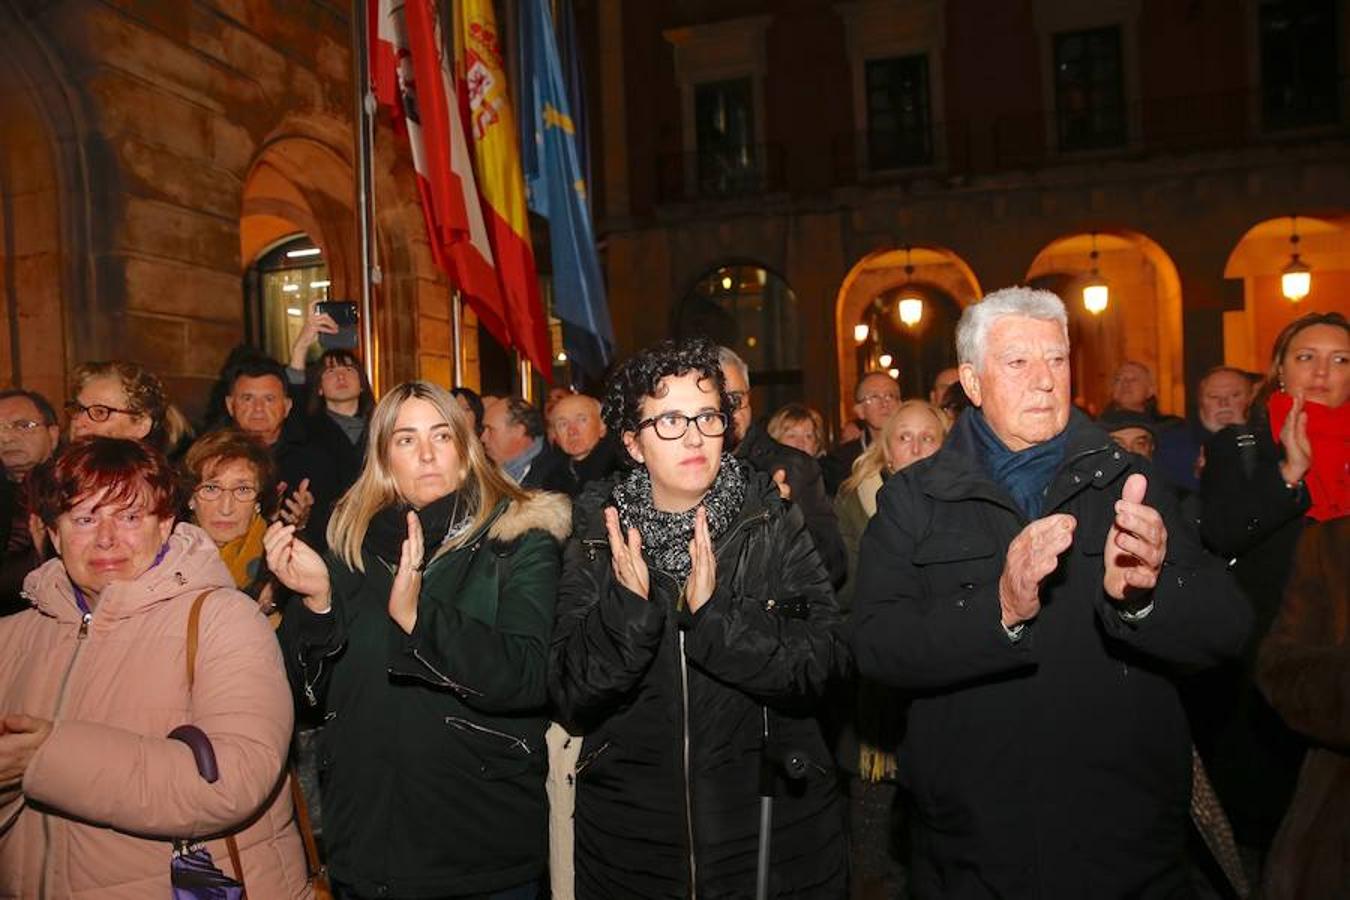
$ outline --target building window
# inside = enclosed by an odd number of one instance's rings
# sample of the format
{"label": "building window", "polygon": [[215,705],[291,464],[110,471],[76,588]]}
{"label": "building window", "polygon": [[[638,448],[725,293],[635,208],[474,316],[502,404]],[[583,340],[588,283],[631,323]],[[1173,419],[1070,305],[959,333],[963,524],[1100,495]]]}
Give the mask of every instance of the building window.
{"label": "building window", "polygon": [[246,274],[247,312],[247,329],[251,343],[262,348],[266,354],[280,361],[289,360],[291,345],[303,326],[306,311],[313,303],[328,300],[330,283],[327,264],[320,249],[306,235],[300,234],[286,239],[263,254]]}
{"label": "building window", "polygon": [[802,339],[797,300],[789,285],[781,278],[764,268],[753,264],[731,264],[708,271],[684,297],[678,309],[675,331],[678,338],[703,336],[732,349],[745,361],[750,370],[755,416],[768,415],[787,402],[801,399],[803,388],[800,347]]}
{"label": "building window", "polygon": [[1054,83],[1058,148],[1062,151],[1105,149],[1125,146],[1127,136],[1127,112],[1125,107],[1121,28],[1116,26],[1062,33],[1054,35]]}
{"label": "building window", "polygon": [[928,78],[928,62],[926,54],[918,54],[893,58],[869,60],[865,65],[865,83],[867,118],[868,166],[872,171],[924,165],[932,163],[933,155]]}
{"label": "building window", "polygon": [[694,94],[698,193],[703,196],[724,196],[753,192],[762,189],[762,167],[758,158],[755,140],[753,84],[750,77],[696,84]]}
{"label": "building window", "polygon": [[1267,0],[1260,4],[1258,15],[1261,75],[1262,121],[1266,130],[1281,130],[1335,124],[1340,120],[1337,41],[1339,36],[1336,19],[1335,0]]}

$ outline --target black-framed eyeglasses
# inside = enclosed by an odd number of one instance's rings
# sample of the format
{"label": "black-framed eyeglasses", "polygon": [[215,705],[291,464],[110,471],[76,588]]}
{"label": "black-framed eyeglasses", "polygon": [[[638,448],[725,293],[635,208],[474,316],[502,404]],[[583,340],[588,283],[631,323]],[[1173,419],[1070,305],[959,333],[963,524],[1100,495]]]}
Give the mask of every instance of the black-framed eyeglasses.
{"label": "black-framed eyeglasses", "polygon": [[238,485],[232,488],[228,488],[212,482],[204,482],[196,487],[194,491],[198,498],[207,502],[214,502],[218,500],[227,492],[233,495],[234,499],[241,504],[246,504],[254,501],[258,494],[258,488],[251,485]]}
{"label": "black-framed eyeglasses", "polygon": [[9,432],[15,432],[21,434],[30,434],[42,425],[43,423],[39,421],[28,419],[21,419],[10,422],[4,421],[0,421],[0,433]]}
{"label": "black-framed eyeglasses", "polygon": [[677,440],[685,436],[691,422],[704,437],[720,437],[726,433],[728,426],[728,418],[725,413],[714,411],[705,411],[691,417],[679,412],[668,412],[639,422],[637,428],[638,432],[651,425],[658,438],[665,440]]}
{"label": "black-framed eyeglasses", "polygon": [[65,408],[68,414],[73,418],[81,414],[85,415],[94,422],[103,422],[108,420],[113,413],[119,413],[131,416],[139,415],[136,411],[99,404],[86,406],[76,401],[70,401]]}
{"label": "black-framed eyeglasses", "polygon": [[727,395],[731,401],[733,410],[739,410],[743,408],[745,404],[748,391],[728,391]]}

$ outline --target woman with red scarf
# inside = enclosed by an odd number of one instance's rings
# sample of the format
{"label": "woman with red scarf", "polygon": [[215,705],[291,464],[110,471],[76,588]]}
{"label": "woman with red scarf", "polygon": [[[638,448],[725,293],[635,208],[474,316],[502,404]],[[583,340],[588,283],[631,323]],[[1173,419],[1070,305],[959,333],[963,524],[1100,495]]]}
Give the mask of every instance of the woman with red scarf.
{"label": "woman with red scarf", "polygon": [[1253,678],[1256,650],[1278,612],[1301,533],[1309,522],[1324,522],[1350,514],[1350,339],[1350,325],[1341,313],[1310,313],[1289,324],[1275,340],[1267,383],[1253,405],[1249,424],[1222,429],[1206,444],[1201,486],[1202,512],[1201,533],[1210,548],[1229,560],[1255,611],[1255,628],[1240,667],[1211,678],[1193,694],[1191,708],[1197,740],[1240,844],[1263,853],[1269,845],[1289,802],[1303,750],[1303,740],[1289,731],[1255,687]]}

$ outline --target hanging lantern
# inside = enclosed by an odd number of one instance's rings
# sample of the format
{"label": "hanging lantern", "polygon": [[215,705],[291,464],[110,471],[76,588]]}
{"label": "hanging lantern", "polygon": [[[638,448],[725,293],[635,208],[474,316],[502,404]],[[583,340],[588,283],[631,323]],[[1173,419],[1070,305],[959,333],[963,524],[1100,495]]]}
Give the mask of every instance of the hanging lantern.
{"label": "hanging lantern", "polygon": [[1296,215],[1291,220],[1291,260],[1281,272],[1281,289],[1283,296],[1292,302],[1296,303],[1302,300],[1311,292],[1311,269],[1307,264],[1301,261],[1298,249],[1300,239],[1296,229]]}
{"label": "hanging lantern", "polygon": [[[906,245],[906,264],[905,269],[906,279],[901,288],[902,296],[897,305],[897,313],[900,320],[906,327],[914,328],[922,319],[924,307],[923,299],[913,290],[911,284],[914,270],[911,259],[912,247]],[[905,296],[905,290],[908,286],[912,290]]]}
{"label": "hanging lantern", "polygon": [[861,323],[854,326],[853,334],[855,343],[860,344],[864,343],[870,338],[870,325]]}
{"label": "hanging lantern", "polygon": [[1092,248],[1090,253],[1091,269],[1089,277],[1082,290],[1083,303],[1086,310],[1093,315],[1099,315],[1107,309],[1109,302],[1109,286],[1100,274],[1098,267],[1098,252],[1096,244],[1096,232],[1091,234]]}
{"label": "hanging lantern", "polygon": [[891,367],[893,360],[892,354],[888,353],[882,353],[878,358],[878,366],[883,369],[887,369]]}

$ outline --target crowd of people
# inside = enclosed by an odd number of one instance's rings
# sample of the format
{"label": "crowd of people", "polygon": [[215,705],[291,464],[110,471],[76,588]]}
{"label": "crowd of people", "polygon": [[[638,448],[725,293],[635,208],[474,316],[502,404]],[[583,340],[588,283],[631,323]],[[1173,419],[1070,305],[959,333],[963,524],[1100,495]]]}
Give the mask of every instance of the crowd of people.
{"label": "crowd of people", "polygon": [[78,366],[62,420],[50,399],[18,387],[0,393],[0,897],[148,897],[186,889],[189,860],[254,897],[427,898],[1007,898],[1342,897],[1350,890],[1350,575],[1350,325],[1339,313],[1303,315],[1280,334],[1264,374],[1217,366],[1199,379],[1187,419],[1160,411],[1148,367],[1128,361],[1113,375],[1110,405],[1094,418],[1073,404],[1066,309],[1054,293],[1009,287],[964,310],[951,367],[923,386],[867,371],[854,387],[851,419],[838,424],[801,401],[756,416],[747,362],[703,338],[659,343],[615,364],[599,397],[556,388],[542,404],[412,380],[375,397],[356,352],[313,346],[336,323],[312,312],[284,364],[245,347],[232,354],[194,429],[150,370],[126,360]]}

